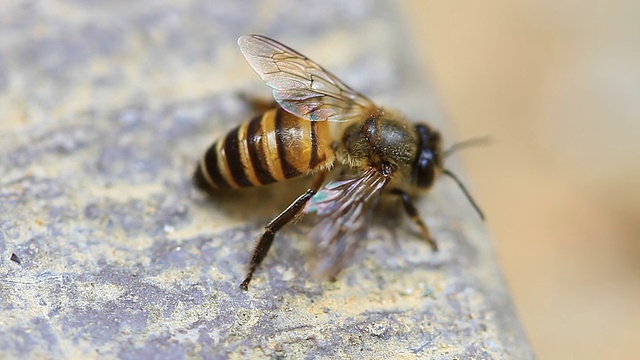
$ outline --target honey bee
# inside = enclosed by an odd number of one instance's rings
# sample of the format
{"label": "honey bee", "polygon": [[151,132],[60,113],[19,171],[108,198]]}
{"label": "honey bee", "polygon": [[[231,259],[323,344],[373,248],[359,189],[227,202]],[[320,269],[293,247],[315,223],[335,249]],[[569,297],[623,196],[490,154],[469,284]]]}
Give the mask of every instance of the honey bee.
{"label": "honey bee", "polygon": [[[354,253],[361,240],[365,238],[373,209],[384,192],[400,197],[406,212],[434,251],[438,249],[437,244],[413,203],[410,195],[429,189],[441,174],[448,175],[456,181],[482,218],[482,213],[459,180],[442,164],[446,153],[442,150],[440,134],[426,124],[411,124],[397,113],[380,107],[305,56],[274,40],[260,35],[246,35],[237,39],[240,49],[250,66],[273,90],[273,96],[279,106],[235,128],[209,148],[200,161],[194,174],[194,183],[203,189],[216,190],[260,186],[315,173],[311,187],[297,198],[267,225],[257,240],[242,287],[246,291],[254,273],[267,254],[276,234],[284,225],[306,214],[316,214],[316,222],[309,235],[313,248],[313,274],[334,279]],[[340,177],[323,185],[326,173],[338,166],[342,172]]]}

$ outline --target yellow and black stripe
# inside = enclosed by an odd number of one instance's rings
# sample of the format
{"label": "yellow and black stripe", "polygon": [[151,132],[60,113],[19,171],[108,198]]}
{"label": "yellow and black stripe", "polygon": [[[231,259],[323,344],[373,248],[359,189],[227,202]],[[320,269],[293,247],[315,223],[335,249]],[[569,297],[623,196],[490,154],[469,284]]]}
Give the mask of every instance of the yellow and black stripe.
{"label": "yellow and black stripe", "polygon": [[232,130],[223,138],[214,143],[207,151],[199,163],[194,176],[194,182],[202,189],[236,188],[265,185],[307,174],[317,169],[329,167],[333,162],[334,155],[331,145],[331,139],[328,122],[314,122],[301,119],[277,107]]}

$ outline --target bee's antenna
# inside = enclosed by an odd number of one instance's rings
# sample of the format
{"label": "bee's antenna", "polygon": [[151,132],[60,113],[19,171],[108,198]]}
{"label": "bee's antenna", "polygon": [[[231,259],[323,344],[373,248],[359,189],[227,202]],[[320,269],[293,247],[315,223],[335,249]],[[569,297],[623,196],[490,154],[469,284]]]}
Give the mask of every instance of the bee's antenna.
{"label": "bee's antenna", "polygon": [[449,170],[447,169],[443,169],[443,174],[444,174],[448,176],[456,182],[464,194],[477,212],[480,218],[484,221],[485,219],[484,214],[482,211],[473,199],[469,193],[466,188],[457,176]]}
{"label": "bee's antenna", "polygon": [[442,153],[445,158],[457,151],[466,148],[481,145],[486,145],[490,143],[491,139],[489,136],[487,136],[473,138],[456,143],[452,145]]}

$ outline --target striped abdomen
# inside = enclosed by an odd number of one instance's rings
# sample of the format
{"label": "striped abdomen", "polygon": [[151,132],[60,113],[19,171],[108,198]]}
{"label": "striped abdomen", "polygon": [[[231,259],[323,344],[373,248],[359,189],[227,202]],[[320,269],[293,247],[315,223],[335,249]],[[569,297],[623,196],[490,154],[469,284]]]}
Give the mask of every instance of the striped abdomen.
{"label": "striped abdomen", "polygon": [[301,119],[277,107],[232,130],[223,138],[215,142],[207,151],[199,163],[194,176],[195,183],[202,188],[207,189],[246,187],[264,185],[307,174],[316,169],[331,166],[334,155],[331,146],[331,138],[327,122],[314,122]]}

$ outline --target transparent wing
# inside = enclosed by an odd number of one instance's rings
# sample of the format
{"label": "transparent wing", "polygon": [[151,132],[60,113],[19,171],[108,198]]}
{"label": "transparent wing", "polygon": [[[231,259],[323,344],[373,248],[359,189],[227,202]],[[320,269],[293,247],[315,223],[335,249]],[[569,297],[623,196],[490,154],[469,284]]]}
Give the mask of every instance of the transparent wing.
{"label": "transparent wing", "polygon": [[392,177],[376,169],[371,168],[357,177],[328,183],[309,201],[304,210],[306,214],[315,213],[317,222],[311,231],[309,237],[313,245],[313,273],[316,277],[324,278],[336,275],[353,255],[359,243],[366,235],[373,207],[377,202],[383,190]]}
{"label": "transparent wing", "polygon": [[249,64],[254,70],[273,90],[273,96],[282,108],[297,116],[312,121],[324,121],[343,122],[367,117],[377,109],[372,102],[337,79],[334,75],[303,55],[272,39],[258,35],[244,35],[237,40],[240,49]]}

